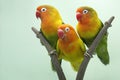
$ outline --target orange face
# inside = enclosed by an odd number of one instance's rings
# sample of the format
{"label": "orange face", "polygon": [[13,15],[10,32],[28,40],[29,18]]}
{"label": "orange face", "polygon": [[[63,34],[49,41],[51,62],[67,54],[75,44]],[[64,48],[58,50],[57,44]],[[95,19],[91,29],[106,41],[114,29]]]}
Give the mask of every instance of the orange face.
{"label": "orange face", "polygon": [[54,7],[50,5],[43,5],[39,6],[36,10],[36,17],[41,19],[42,26],[43,25],[47,26],[45,25],[49,26],[53,26],[53,28],[55,24],[56,25],[57,23],[57,25],[62,23],[62,20],[60,15],[57,9]]}
{"label": "orange face", "polygon": [[71,26],[67,24],[62,24],[64,25],[59,26],[58,31],[58,35],[59,39],[60,39],[65,42],[67,41],[68,43],[73,41],[74,40],[78,39],[78,37],[75,31],[72,26]]}
{"label": "orange face", "polygon": [[41,5],[43,6],[39,6],[36,11],[36,18],[38,18],[42,19],[43,17],[47,17],[47,16],[49,13],[49,7],[46,5]]}
{"label": "orange face", "polygon": [[85,24],[90,23],[90,22],[94,15],[97,15],[95,14],[94,14],[93,9],[89,7],[84,6],[86,7],[81,7],[77,9],[76,14],[76,18],[78,21],[79,22],[82,24]]}

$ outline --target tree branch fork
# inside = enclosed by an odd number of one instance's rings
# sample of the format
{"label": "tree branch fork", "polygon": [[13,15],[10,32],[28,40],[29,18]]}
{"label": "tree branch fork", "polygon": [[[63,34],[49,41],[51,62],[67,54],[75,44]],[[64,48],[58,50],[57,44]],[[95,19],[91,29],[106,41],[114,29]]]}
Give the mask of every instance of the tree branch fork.
{"label": "tree branch fork", "polygon": [[[84,55],[84,59],[81,65],[80,66],[79,70],[76,77],[76,80],[83,80],[86,69],[89,62],[92,57],[93,53],[96,48],[102,37],[106,32],[108,28],[112,26],[111,24],[114,19],[114,16],[113,16],[111,17],[110,18],[110,19],[104,23],[104,26],[98,34],[96,38],[95,38],[93,42],[89,48],[85,53]],[[41,32],[39,32],[36,28],[32,27],[32,31],[36,34],[37,38],[39,38],[41,42],[46,48],[48,52],[49,56],[50,54],[51,60],[51,61],[56,70],[59,80],[66,80],[66,78],[61,67],[60,63],[58,61],[57,54],[56,50],[51,47],[49,43],[48,43],[44,37]]]}

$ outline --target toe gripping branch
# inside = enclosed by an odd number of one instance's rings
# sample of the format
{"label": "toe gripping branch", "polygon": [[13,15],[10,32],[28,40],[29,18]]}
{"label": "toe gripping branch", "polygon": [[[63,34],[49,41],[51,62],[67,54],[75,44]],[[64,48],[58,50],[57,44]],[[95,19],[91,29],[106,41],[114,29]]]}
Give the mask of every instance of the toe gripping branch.
{"label": "toe gripping branch", "polygon": [[84,56],[91,58],[93,58],[93,56],[92,55],[88,53],[88,52],[87,50],[84,54]]}

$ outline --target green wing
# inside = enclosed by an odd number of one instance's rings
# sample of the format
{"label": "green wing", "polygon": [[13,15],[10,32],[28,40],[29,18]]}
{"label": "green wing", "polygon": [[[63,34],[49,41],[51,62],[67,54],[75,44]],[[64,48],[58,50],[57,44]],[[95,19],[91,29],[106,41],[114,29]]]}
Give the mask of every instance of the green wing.
{"label": "green wing", "polygon": [[[109,54],[107,48],[107,43],[108,33],[106,31],[105,36],[104,34],[101,40],[96,49],[97,55],[101,62],[106,65],[109,64]],[[101,25],[102,27],[101,28],[103,27],[103,23],[101,21]],[[100,29],[100,30],[101,30],[102,29]]]}
{"label": "green wing", "polygon": [[96,49],[97,55],[99,59],[100,59],[102,63],[106,65],[109,64],[109,56],[107,48],[107,41],[108,33],[106,33],[102,38]]}
{"label": "green wing", "polygon": [[[108,33],[106,32],[105,36],[104,34],[100,42],[97,47],[95,52],[96,52],[98,57],[102,63],[106,65],[109,64],[109,56],[107,48],[107,41]],[[97,35],[93,38],[89,39],[85,39],[85,41],[83,38],[83,40],[88,47],[90,47],[91,44]],[[102,21],[101,23],[101,27],[100,31],[102,29],[103,25]]]}

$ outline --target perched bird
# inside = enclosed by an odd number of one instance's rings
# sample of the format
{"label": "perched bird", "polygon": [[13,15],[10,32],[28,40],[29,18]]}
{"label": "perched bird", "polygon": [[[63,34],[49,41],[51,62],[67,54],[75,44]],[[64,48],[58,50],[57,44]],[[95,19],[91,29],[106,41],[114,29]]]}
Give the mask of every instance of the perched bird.
{"label": "perched bird", "polygon": [[[83,7],[79,7],[76,11],[76,18],[78,22],[77,27],[76,25],[77,31],[78,33],[81,38],[85,44],[89,47],[93,41],[96,37],[99,32],[102,28],[103,27],[103,23],[101,21],[98,17],[97,13],[93,8],[86,6],[81,6]],[[95,51],[97,54],[97,55],[103,64],[107,65],[108,63],[109,65],[109,56],[107,48],[107,40],[108,34],[107,31],[105,35],[103,35],[103,36]]]}
{"label": "perched bird", "polygon": [[41,28],[40,28],[42,33],[46,39],[50,44],[53,48],[56,48],[57,41],[58,39],[57,33],[57,29],[59,25],[63,24],[62,18],[61,18],[60,14],[56,8],[50,5],[40,5],[42,6],[38,6],[36,12],[36,17],[41,19]]}
{"label": "perched bird", "polygon": [[[36,10],[36,17],[39,18],[40,18],[41,22],[41,28],[40,28],[43,35],[49,43],[55,50],[56,48],[57,41],[58,39],[57,33],[58,25],[59,27],[62,23],[63,24],[62,18],[61,18],[60,14],[56,8],[50,5],[40,5],[42,6],[38,6]],[[53,66],[52,64],[53,71],[54,70],[55,70]],[[59,60],[59,61],[61,65],[61,60]]]}
{"label": "perched bird", "polygon": [[79,70],[79,67],[82,62],[84,58],[84,54],[86,50],[86,49],[83,42],[76,33],[72,26],[71,26],[67,24],[62,24],[64,25],[59,26],[58,31],[58,36],[59,38],[57,43],[57,47],[58,57],[59,59],[63,59],[69,61],[71,64],[74,70],[77,71]]}

